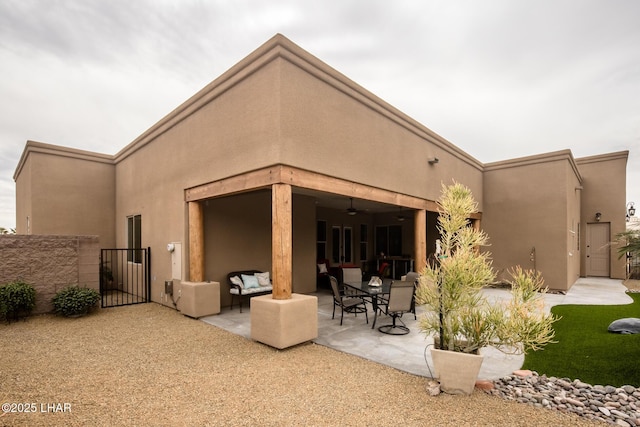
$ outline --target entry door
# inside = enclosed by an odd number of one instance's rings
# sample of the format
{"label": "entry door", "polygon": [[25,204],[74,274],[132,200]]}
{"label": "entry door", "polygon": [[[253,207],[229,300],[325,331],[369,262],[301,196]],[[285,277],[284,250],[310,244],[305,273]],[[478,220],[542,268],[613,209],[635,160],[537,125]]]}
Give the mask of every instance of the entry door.
{"label": "entry door", "polygon": [[593,223],[587,225],[586,272],[587,276],[610,277],[610,223]]}

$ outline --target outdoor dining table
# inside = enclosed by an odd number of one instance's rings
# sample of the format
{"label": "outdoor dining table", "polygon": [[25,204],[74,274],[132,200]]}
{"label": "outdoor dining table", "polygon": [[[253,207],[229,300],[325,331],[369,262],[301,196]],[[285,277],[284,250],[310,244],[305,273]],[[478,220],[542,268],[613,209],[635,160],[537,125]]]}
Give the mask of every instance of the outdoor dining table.
{"label": "outdoor dining table", "polygon": [[371,328],[374,329],[377,318],[379,300],[382,298],[387,300],[390,293],[390,287],[393,282],[391,279],[384,279],[381,286],[370,286],[369,281],[355,282],[344,282],[344,285],[354,290],[359,294],[371,300],[374,312],[374,320]]}

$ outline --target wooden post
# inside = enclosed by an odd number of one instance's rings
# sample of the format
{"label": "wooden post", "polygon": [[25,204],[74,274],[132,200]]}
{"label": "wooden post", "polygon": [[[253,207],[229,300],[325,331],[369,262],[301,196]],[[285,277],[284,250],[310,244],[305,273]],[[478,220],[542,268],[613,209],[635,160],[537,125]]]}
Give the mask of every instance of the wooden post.
{"label": "wooden post", "polygon": [[192,282],[200,282],[204,281],[204,220],[202,203],[197,201],[188,202],[189,236],[189,280]]}
{"label": "wooden post", "polygon": [[276,183],[272,185],[272,265],[273,299],[282,300],[290,299],[292,291],[292,190],[289,184]]}
{"label": "wooden post", "polygon": [[427,259],[426,228],[426,210],[416,210],[414,214],[414,245],[415,257],[414,268],[416,272],[421,272],[426,266]]}

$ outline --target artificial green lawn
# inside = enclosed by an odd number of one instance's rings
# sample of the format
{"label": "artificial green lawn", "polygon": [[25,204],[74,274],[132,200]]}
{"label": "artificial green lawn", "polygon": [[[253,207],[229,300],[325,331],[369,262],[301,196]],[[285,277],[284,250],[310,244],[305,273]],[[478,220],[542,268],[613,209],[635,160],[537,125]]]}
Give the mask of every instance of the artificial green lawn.
{"label": "artificial green lawn", "polygon": [[626,385],[640,386],[640,334],[625,335],[610,333],[606,330],[610,323],[617,319],[631,317],[640,318],[640,293],[629,293],[634,300],[633,304],[608,306],[598,305],[562,305],[553,307],[551,312],[562,318],[554,323],[555,339],[558,343],[550,344],[541,351],[533,352],[526,355],[523,369],[529,369],[548,376],[575,379],[591,384],[619,386]]}

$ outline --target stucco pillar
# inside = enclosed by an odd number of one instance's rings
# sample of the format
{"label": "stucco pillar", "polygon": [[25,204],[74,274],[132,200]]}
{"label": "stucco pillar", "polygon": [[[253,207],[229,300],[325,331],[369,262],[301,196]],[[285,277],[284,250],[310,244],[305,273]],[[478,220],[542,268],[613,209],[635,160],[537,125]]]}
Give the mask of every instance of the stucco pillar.
{"label": "stucco pillar", "polygon": [[276,183],[272,185],[272,267],[273,299],[282,300],[291,298],[292,288],[292,190],[289,184]]}
{"label": "stucco pillar", "polygon": [[414,249],[415,255],[414,270],[417,272],[421,272],[426,266],[427,251],[426,234],[426,210],[416,210],[414,214],[414,243],[415,247]]}
{"label": "stucco pillar", "polygon": [[204,223],[203,206],[200,201],[188,202],[189,238],[189,280],[192,282],[200,282],[204,281]]}

